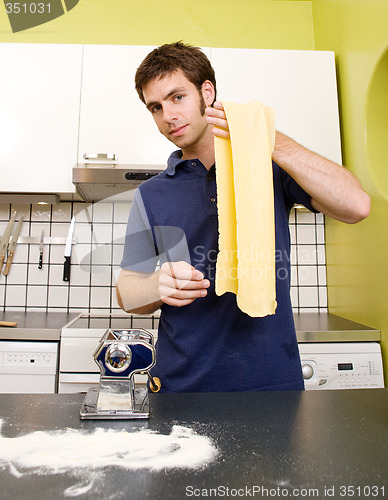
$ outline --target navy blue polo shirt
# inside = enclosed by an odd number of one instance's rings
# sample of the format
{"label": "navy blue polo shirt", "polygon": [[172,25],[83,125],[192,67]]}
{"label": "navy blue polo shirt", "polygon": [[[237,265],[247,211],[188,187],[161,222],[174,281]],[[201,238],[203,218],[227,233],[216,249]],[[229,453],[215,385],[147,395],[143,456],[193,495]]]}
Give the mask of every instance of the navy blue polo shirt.
{"label": "navy blue polo shirt", "polygon": [[157,343],[157,360],[151,374],[160,378],[163,392],[244,391],[273,390],[301,390],[304,386],[290,300],[290,242],[288,222],[290,210],[294,203],[300,203],[311,209],[311,198],[289,175],[273,162],[275,210],[276,266],[276,314],[260,318],[252,318],[238,308],[235,295],[228,292],[219,297],[215,293],[215,269],[218,250],[218,228],[216,182],[216,169],[214,164],[208,171],[199,160],[181,160],[181,151],[175,151],[170,157],[165,171],[141,184],[136,192],[128,222],[122,268],[143,272],[153,272],[158,262],[185,260],[202,272],[211,283],[206,297],[197,299],[188,306],[179,307],[162,304]]}

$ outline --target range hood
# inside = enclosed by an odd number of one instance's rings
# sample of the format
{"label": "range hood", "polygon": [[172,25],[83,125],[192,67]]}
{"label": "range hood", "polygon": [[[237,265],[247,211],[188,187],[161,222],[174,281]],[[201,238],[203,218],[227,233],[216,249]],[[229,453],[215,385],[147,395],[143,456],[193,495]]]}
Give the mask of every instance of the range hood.
{"label": "range hood", "polygon": [[78,194],[87,202],[104,200],[108,198],[112,198],[119,200],[127,201],[129,197],[127,192],[136,188],[142,182],[154,176],[163,171],[166,167],[162,165],[143,165],[96,163],[78,163],[73,169],[72,181],[76,188]]}

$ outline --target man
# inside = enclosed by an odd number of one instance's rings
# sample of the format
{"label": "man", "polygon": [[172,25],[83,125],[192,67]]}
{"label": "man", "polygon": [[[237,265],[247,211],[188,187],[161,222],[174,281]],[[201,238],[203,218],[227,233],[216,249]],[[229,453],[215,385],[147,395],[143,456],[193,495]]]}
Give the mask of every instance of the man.
{"label": "man", "polygon": [[[218,235],[216,197],[216,172],[213,135],[229,138],[227,120],[221,103],[216,101],[216,83],[213,68],[205,55],[197,48],[179,42],[162,46],[149,53],[138,69],[135,78],[138,95],[151,113],[160,132],[180,149],[170,156],[166,171],[141,185],[136,195],[129,219],[122,268],[117,285],[118,304],[127,312],[151,313],[161,307],[156,365],[152,374],[161,378],[162,392],[276,390],[304,389],[290,299],[289,253],[290,247],[288,224],[289,212],[294,203],[301,203],[313,211],[320,211],[343,222],[354,223],[368,216],[371,201],[358,181],[349,171],[307,150],[277,131],[273,160],[274,193],[275,201],[276,275],[277,313],[263,318],[252,318],[238,309],[235,295],[229,292],[217,297],[214,287],[216,257],[218,249]],[[159,259],[160,269],[154,270]]]}

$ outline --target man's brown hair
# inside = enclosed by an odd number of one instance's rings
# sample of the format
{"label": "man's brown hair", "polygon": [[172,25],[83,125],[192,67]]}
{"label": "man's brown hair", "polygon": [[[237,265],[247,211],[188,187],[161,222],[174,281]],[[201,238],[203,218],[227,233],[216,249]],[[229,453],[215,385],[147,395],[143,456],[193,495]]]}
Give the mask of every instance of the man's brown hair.
{"label": "man's brown hair", "polygon": [[143,92],[143,87],[155,78],[162,78],[170,74],[179,69],[181,69],[188,80],[194,84],[200,93],[202,84],[207,80],[211,82],[216,90],[215,72],[209,60],[199,47],[195,47],[191,45],[185,44],[181,41],[169,44],[165,44],[151,51],[142,62],[136,72],[135,79],[135,86],[139,96],[143,103],[145,103]]}

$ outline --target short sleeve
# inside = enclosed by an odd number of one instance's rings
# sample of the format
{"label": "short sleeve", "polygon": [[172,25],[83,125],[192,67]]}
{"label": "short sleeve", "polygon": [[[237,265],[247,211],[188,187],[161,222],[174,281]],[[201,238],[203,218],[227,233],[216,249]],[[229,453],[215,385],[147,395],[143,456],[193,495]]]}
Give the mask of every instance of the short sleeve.
{"label": "short sleeve", "polygon": [[138,188],[135,193],[130,212],[126,232],[123,258],[119,267],[139,272],[150,273],[154,271],[158,262],[157,250],[156,250],[152,231],[140,190]]}
{"label": "short sleeve", "polygon": [[311,200],[311,196],[299,186],[295,180],[286,172],[279,166],[280,175],[282,180],[283,189],[286,200],[290,209],[294,204],[300,204],[304,206],[309,210],[314,213],[318,213],[318,211],[312,207]]}

